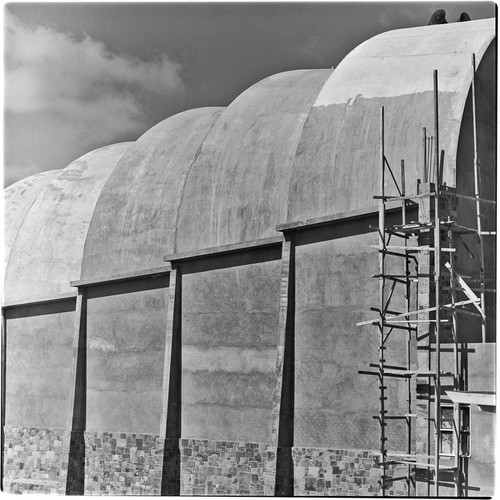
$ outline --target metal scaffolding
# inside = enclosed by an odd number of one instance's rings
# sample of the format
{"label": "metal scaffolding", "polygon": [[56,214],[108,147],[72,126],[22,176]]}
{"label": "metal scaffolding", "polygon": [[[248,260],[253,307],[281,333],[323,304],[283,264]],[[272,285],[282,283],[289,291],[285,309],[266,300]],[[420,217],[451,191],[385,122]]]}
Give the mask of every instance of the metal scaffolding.
{"label": "metal scaffolding", "polygon": [[[379,280],[379,305],[371,310],[378,313],[378,318],[361,322],[358,326],[374,325],[378,332],[378,362],[370,364],[371,370],[363,370],[359,373],[376,376],[379,383],[379,411],[375,418],[379,425],[380,440],[381,494],[385,496],[390,485],[396,481],[406,480],[408,496],[416,485],[417,476],[426,478],[428,493],[438,496],[440,486],[453,487],[456,496],[464,496],[466,463],[470,450],[469,409],[451,400],[446,392],[467,390],[466,370],[461,354],[467,347],[458,335],[458,314],[480,317],[483,343],[486,339],[484,236],[494,235],[494,231],[483,231],[481,205],[492,202],[480,198],[480,174],[477,145],[475,95],[475,60],[473,55],[472,64],[473,78],[471,83],[474,144],[474,197],[462,195],[443,183],[444,151],[439,149],[438,71],[434,70],[434,136],[427,136],[426,128],[422,129],[423,161],[423,182],[418,181],[414,194],[406,194],[405,165],[402,159],[399,183],[385,155],[385,124],[384,107],[381,108],[380,194],[374,197],[379,203],[378,246],[379,273],[373,277]],[[461,236],[468,233],[477,235],[480,257],[479,288],[474,288],[456,271],[457,246],[462,243],[474,258]],[[388,380],[406,384],[407,401],[406,412],[392,415],[388,409]],[[388,423],[398,419],[406,424],[406,451],[391,452],[388,448]],[[473,228],[459,224],[457,213],[459,198],[474,201],[477,227]],[[406,360],[397,359],[396,364],[388,359],[388,346],[392,338],[406,336]],[[416,422],[424,423],[427,429],[426,439],[416,438]],[[398,478],[389,473],[391,466],[406,467],[406,475]],[[445,371],[442,365],[443,351],[451,352],[453,359]],[[389,209],[400,214],[397,224],[387,224]],[[386,195],[388,181],[394,185],[398,195]],[[418,220],[409,220],[408,209],[418,210]],[[425,353],[423,362],[417,359],[419,351]],[[419,446],[419,439],[425,443]]]}

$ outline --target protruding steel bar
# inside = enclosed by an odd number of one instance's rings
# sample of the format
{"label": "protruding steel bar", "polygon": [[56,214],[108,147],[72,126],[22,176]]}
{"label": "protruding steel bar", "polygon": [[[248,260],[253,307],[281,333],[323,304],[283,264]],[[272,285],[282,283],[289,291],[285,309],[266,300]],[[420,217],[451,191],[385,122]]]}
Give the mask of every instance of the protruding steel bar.
{"label": "protruding steel bar", "polygon": [[423,182],[426,183],[428,182],[428,176],[427,155],[427,138],[426,127],[423,127],[422,129],[423,161]]}

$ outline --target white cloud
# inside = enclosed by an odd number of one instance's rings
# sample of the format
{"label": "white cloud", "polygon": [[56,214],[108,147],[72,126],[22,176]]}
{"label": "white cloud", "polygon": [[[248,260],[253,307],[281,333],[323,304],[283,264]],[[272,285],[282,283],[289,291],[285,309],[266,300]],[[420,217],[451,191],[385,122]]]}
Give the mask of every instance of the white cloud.
{"label": "white cloud", "polygon": [[[50,146],[63,150],[74,149],[75,145],[61,144],[60,139],[84,143],[92,149],[94,143],[100,145],[138,136],[154,123],[147,108],[153,101],[181,97],[185,89],[181,76],[182,66],[163,53],[153,60],[145,61],[126,54],[119,54],[108,49],[101,41],[93,39],[87,35],[77,36],[44,26],[29,26],[5,9],[5,61],[4,70],[5,110],[11,116],[16,116],[26,124],[27,136],[35,136],[37,132],[27,130],[31,123],[45,123],[55,140]],[[43,152],[37,153],[35,144],[23,143],[24,152],[5,144],[10,152],[7,164],[25,164],[29,157],[41,165],[40,170],[55,167],[46,163]],[[47,135],[49,130],[40,130],[40,134]]]}

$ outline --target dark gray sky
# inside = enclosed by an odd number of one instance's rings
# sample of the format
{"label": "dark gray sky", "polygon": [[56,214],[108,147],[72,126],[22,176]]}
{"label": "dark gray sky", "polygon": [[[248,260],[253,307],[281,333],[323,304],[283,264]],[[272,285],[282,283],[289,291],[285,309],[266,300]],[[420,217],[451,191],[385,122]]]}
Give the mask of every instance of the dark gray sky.
{"label": "dark gray sky", "polygon": [[495,16],[494,2],[438,2],[204,3],[9,3],[4,10],[5,36],[5,128],[4,132],[5,186],[36,172],[67,166],[69,162],[88,151],[106,144],[135,139],[154,124],[173,114],[194,107],[227,105],[249,86],[267,76],[287,70],[336,66],[347,53],[364,40],[387,30],[427,24],[432,13],[439,8],[445,8],[449,22],[455,22],[464,10],[474,19]]}

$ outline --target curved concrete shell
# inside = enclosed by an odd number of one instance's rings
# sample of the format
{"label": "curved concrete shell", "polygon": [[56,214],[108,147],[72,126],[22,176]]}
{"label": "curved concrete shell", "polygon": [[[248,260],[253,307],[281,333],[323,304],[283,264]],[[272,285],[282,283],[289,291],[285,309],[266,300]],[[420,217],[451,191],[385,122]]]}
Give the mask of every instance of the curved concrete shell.
{"label": "curved concrete shell", "polygon": [[180,113],[165,120],[155,126],[138,139],[122,158],[108,180],[99,198],[91,221],[82,262],[82,279],[93,278],[136,271],[160,266],[166,253],[175,253],[176,228],[179,210],[188,176],[199,153],[201,143],[219,116],[223,108],[201,108]]}
{"label": "curved concrete shell", "polygon": [[440,146],[445,152],[444,182],[455,187],[458,140],[466,99],[471,85],[472,69],[471,55],[475,53],[477,65],[481,71],[480,61],[495,37],[494,19],[396,30],[376,36],[360,45],[344,58],[324,86],[310,112],[299,144],[290,188],[288,221],[357,209],[373,204],[371,194],[379,192],[380,154],[380,108],[385,106],[385,126],[386,154],[393,170],[398,174],[401,158],[406,162],[407,185],[415,186],[417,178],[423,179],[422,164],[422,127],[426,127],[429,136],[433,133],[433,70],[438,69]]}
{"label": "curved concrete shell", "polygon": [[56,175],[60,173],[60,170],[53,170],[40,173],[21,180],[10,186],[4,190],[4,205],[5,209],[4,218],[5,222],[4,233],[4,265],[2,279],[10,257],[10,252],[18,231],[27,213],[40,193],[45,187]]}
{"label": "curved concrete shell", "polygon": [[332,70],[305,70],[284,73],[272,76],[256,84],[239,96],[223,113],[203,142],[199,154],[187,180],[183,202],[179,211],[177,234],[177,251],[182,252],[263,238],[276,235],[275,226],[284,220],[286,213],[287,195],[292,163],[304,124],[312,104]]}
{"label": "curved concrete shell", "polygon": [[[444,178],[449,185],[455,186],[459,134],[471,77],[471,54],[475,52],[479,75],[485,70],[480,61],[495,36],[493,19],[398,30],[373,37],[353,50],[335,70],[303,70],[274,75],[251,87],[224,110],[216,108],[192,110],[167,119],[144,134],[121,160],[102,192],[93,190],[97,199],[81,265],[82,271],[60,279],[88,279],[106,275],[132,272],[162,265],[162,255],[255,240],[280,234],[275,229],[278,224],[373,206],[371,195],[379,190],[380,106],[385,105],[386,145],[390,164],[396,169],[401,159],[406,160],[407,185],[414,185],[422,175],[421,133],[424,125],[431,135],[433,128],[433,68],[439,71],[441,148],[446,151]],[[33,228],[26,222],[21,229],[18,246],[19,251],[32,240]]]}
{"label": "curved concrete shell", "polygon": [[43,300],[73,291],[69,284],[70,276],[79,277],[82,262],[83,250],[91,217],[102,188],[113,168],[129,147],[131,143],[123,143],[104,147],[86,154],[73,162],[50,181],[40,193],[23,219],[12,247],[11,256],[6,270],[5,287],[5,301],[11,302]]}

